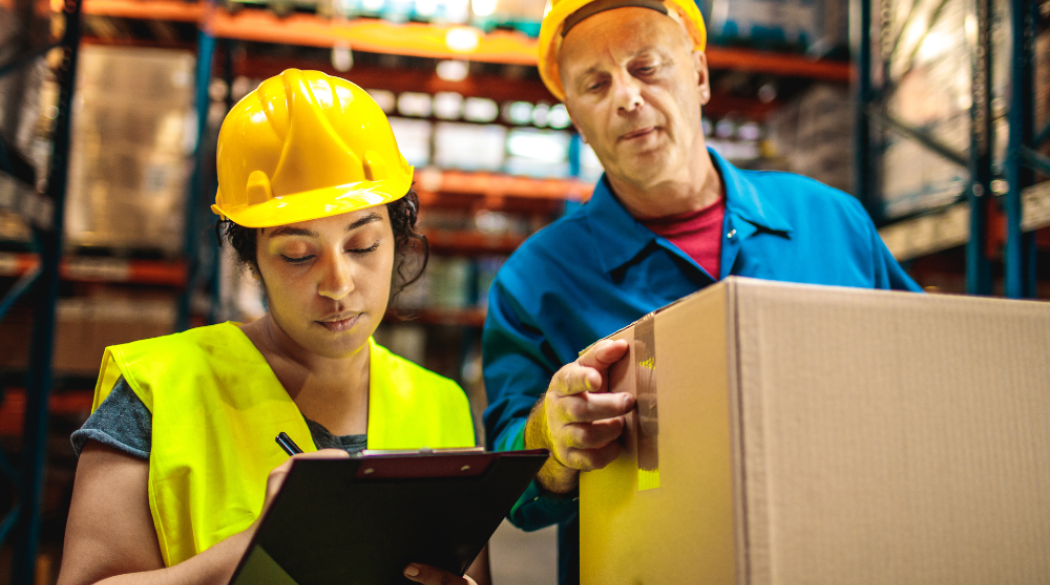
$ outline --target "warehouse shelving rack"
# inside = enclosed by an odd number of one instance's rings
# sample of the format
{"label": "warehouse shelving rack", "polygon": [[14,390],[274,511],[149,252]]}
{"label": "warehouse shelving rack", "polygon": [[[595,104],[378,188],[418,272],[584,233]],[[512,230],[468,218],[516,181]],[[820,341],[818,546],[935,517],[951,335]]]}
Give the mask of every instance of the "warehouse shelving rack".
{"label": "warehouse shelving rack", "polygon": [[1005,168],[1008,189],[1005,202],[1006,220],[1005,255],[1005,296],[1016,298],[1035,296],[1037,283],[1036,264],[1036,239],[1034,231],[1040,218],[1025,217],[1025,206],[1033,207],[1049,194],[1050,183],[1034,183],[1033,169],[1050,177],[1050,159],[1035,150],[1050,138],[1050,121],[1036,134],[1032,134],[1035,125],[1033,101],[1034,46],[1038,19],[1038,3],[1034,0],[1011,0],[1011,81],[1012,87],[1009,116],[1009,138]]}
{"label": "warehouse shelving rack", "polygon": [[[65,26],[60,43],[29,51],[0,67],[0,72],[6,73],[35,62],[43,54],[53,49],[61,50],[61,63],[55,72],[59,89],[59,106],[52,137],[52,152],[45,194],[37,195],[35,185],[17,184],[18,179],[8,177],[8,192],[16,209],[38,208],[38,212],[29,216],[39,261],[23,275],[0,303],[0,317],[12,306],[17,298],[31,296],[34,304],[29,366],[25,379],[24,422],[18,467],[0,451],[0,473],[14,486],[17,499],[13,508],[0,522],[0,544],[12,540],[14,549],[11,583],[15,585],[30,585],[34,583],[35,563],[40,531],[40,512],[46,446],[49,398],[52,382],[52,357],[58,288],[60,277],[72,107],[80,33],[82,0],[65,0],[61,6]],[[13,154],[5,145],[0,155],[0,166],[11,172],[10,158]],[[31,200],[37,201],[32,206],[24,205]]]}
{"label": "warehouse shelving rack", "polygon": [[[218,61],[229,88],[233,71],[259,79],[297,64],[280,58],[233,63],[228,41],[248,41],[328,48],[341,43],[356,51],[529,66],[535,66],[535,41],[519,33],[410,23],[393,24],[371,19],[332,21],[316,15],[297,13],[280,17],[262,9],[246,8],[231,14],[210,0],[66,0],[62,8],[69,23],[61,44],[66,53],[54,159],[48,193],[55,209],[49,245],[41,254],[0,253],[0,276],[34,279],[49,292],[40,302],[47,310],[37,316],[33,344],[32,378],[25,393],[13,393],[0,409],[0,419],[24,412],[23,435],[37,441],[25,460],[33,462],[33,498],[20,503],[20,525],[0,524],[0,540],[18,530],[17,585],[31,584],[39,530],[39,516],[43,444],[49,401],[53,411],[75,411],[87,404],[84,392],[51,397],[38,389],[49,387],[58,281],[117,283],[122,282],[175,287],[184,291],[179,302],[178,329],[217,317],[198,314],[193,295],[211,287],[205,294],[215,298],[217,251],[202,235],[208,215],[207,203],[215,189],[203,147],[207,119],[208,89]],[[70,124],[71,98],[75,83],[76,48],[79,42],[107,44],[105,39],[80,38],[80,15],[145,21],[152,20],[194,24],[197,34],[195,42],[180,42],[179,47],[197,51],[196,89],[198,138],[186,202],[186,249],[179,260],[129,260],[121,258],[61,258],[62,216]],[[488,173],[428,170],[420,179],[419,196],[426,206],[457,206],[470,199],[472,208],[494,209],[539,207],[586,201],[593,187],[577,180],[542,180]],[[460,83],[440,79],[435,75],[406,70],[404,75],[394,76],[356,65],[351,75],[361,83],[394,91],[456,91],[466,96],[494,96],[501,100],[555,101],[541,84],[512,83],[478,75]],[[851,79],[851,63],[815,59],[793,54],[711,46],[707,52],[709,68],[844,83]],[[433,251],[454,254],[487,253],[506,254],[518,246],[521,237],[429,231]],[[418,311],[414,322],[480,329],[486,316],[483,308],[469,308],[460,310],[426,309]],[[753,99],[733,99],[732,110],[761,118],[777,105]],[[453,49],[448,41],[451,29],[466,29],[477,36],[476,46]],[[49,15],[57,5],[49,0],[21,0],[32,5],[38,15]],[[6,459],[0,459],[0,471],[10,471]],[[151,45],[147,40],[114,44]],[[0,64],[0,73],[11,68]]]}
{"label": "warehouse shelving rack", "polygon": [[[1050,184],[1033,184],[1032,168],[1050,175],[1050,160],[1034,150],[1050,136],[1050,126],[1033,135],[1033,49],[1036,18],[1036,0],[1011,0],[1011,49],[1009,123],[1006,154],[1001,176],[996,174],[993,158],[992,64],[994,48],[992,40],[993,1],[974,0],[974,33],[971,66],[972,84],[970,153],[957,152],[923,131],[893,118],[884,107],[894,46],[899,40],[888,27],[891,0],[857,0],[859,23],[854,53],[856,68],[856,108],[855,189],[891,249],[900,260],[911,260],[964,244],[966,289],[969,294],[988,295],[993,293],[992,259],[1003,245],[1004,294],[1012,299],[1036,296],[1036,230],[1050,224]],[[887,131],[915,141],[969,172],[969,184],[954,203],[932,211],[894,221],[886,217],[879,196],[877,164]],[[1005,193],[996,193],[992,187],[1004,178],[1008,187]],[[878,41],[882,60],[875,64],[872,50]],[[880,37],[876,42],[872,30],[878,30]],[[876,77],[881,77],[882,85],[876,88]]]}

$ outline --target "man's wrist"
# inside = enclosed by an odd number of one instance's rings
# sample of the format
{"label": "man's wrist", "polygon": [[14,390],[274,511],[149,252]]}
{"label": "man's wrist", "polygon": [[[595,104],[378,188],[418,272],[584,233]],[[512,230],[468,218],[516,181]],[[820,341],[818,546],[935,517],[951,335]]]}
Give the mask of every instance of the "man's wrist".
{"label": "man's wrist", "polygon": [[537,474],[536,479],[540,487],[549,494],[557,496],[565,496],[573,492],[578,487],[579,475],[579,470],[564,465],[558,462],[552,455]]}
{"label": "man's wrist", "polygon": [[540,487],[546,492],[553,495],[566,495],[574,491],[578,484],[578,470],[565,465],[557,459],[547,423],[545,408],[545,394],[533,408],[526,422],[524,433],[524,444],[527,449],[547,449],[550,453],[550,457],[537,475],[536,479]]}
{"label": "man's wrist", "polygon": [[543,395],[533,407],[529,414],[523,431],[524,435],[523,440],[526,449],[546,449],[551,452],[553,458],[553,449],[549,439],[549,434],[544,405],[545,401],[545,395]]}

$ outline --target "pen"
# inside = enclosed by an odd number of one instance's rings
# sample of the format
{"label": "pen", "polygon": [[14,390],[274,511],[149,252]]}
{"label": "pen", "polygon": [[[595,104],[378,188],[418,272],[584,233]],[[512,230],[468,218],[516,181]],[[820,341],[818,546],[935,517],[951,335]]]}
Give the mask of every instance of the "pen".
{"label": "pen", "polygon": [[289,456],[292,456],[303,452],[290,437],[286,433],[282,431],[277,436],[275,440]]}

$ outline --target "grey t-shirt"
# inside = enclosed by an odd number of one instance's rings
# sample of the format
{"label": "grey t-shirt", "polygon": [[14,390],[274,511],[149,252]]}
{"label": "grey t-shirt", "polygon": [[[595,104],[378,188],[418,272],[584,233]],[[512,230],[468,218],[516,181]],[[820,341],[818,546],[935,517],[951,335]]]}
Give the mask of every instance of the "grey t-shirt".
{"label": "grey t-shirt", "polygon": [[[75,451],[78,457],[88,440],[93,440],[139,459],[149,460],[152,438],[152,414],[121,376],[115,385],[111,393],[79,429],[72,434],[71,439]],[[367,434],[357,434],[338,436],[331,433],[322,425],[304,417],[317,449],[333,448],[344,450],[353,455],[365,450],[367,443]]]}

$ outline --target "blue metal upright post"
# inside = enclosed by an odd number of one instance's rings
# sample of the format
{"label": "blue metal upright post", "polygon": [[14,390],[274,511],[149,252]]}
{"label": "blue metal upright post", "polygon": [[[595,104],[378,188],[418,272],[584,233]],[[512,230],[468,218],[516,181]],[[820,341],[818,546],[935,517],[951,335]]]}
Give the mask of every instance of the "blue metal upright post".
{"label": "blue metal upright post", "polygon": [[20,486],[20,511],[15,528],[15,552],[11,585],[33,585],[40,532],[40,510],[47,439],[48,399],[52,383],[52,360],[59,277],[59,265],[62,255],[65,201],[72,114],[72,100],[75,88],[80,30],[81,0],[65,0],[62,12],[65,19],[65,27],[62,44],[63,58],[58,72],[59,86],[58,116],[54,128],[51,167],[46,193],[54,206],[50,230],[37,230],[40,247],[41,274],[38,283],[28,372],[26,378],[26,405],[21,453]]}
{"label": "blue metal upright post", "polygon": [[214,0],[209,0],[205,5],[205,15],[198,33],[198,48],[196,76],[197,139],[194,155],[194,166],[188,190],[185,212],[185,240],[184,244],[187,275],[185,288],[179,302],[176,330],[181,331],[189,328],[194,294],[198,288],[201,272],[200,249],[202,204],[204,200],[206,175],[204,168],[204,154],[203,143],[207,136],[207,123],[210,100],[209,90],[216,42],[210,26],[210,16],[215,9]]}
{"label": "blue metal upright post", "polygon": [[875,187],[870,126],[868,107],[873,97],[872,76],[871,0],[853,0],[850,14],[860,21],[851,32],[856,34],[853,41],[856,58],[855,76],[853,80],[855,105],[854,193],[874,220],[879,223],[882,217],[882,207],[878,200]]}
{"label": "blue metal upright post", "polygon": [[992,0],[976,0],[977,37],[975,43],[972,64],[971,144],[970,151],[970,189],[967,195],[970,211],[970,235],[966,247],[966,267],[967,293],[975,295],[991,295],[992,289],[990,262],[986,254],[988,230],[988,202],[991,196],[992,166],[992,128],[991,95],[992,91],[991,26]]}
{"label": "blue metal upright post", "polygon": [[1008,191],[1005,197],[1006,218],[1005,275],[1005,295],[1009,298],[1022,298],[1026,292],[1026,249],[1021,228],[1022,218],[1022,190],[1031,183],[1031,172],[1025,165],[1023,151],[1032,141],[1032,53],[1034,30],[1031,0],[1011,0],[1011,33],[1012,37],[1011,88],[1009,119],[1009,138],[1006,162],[1006,171]]}

